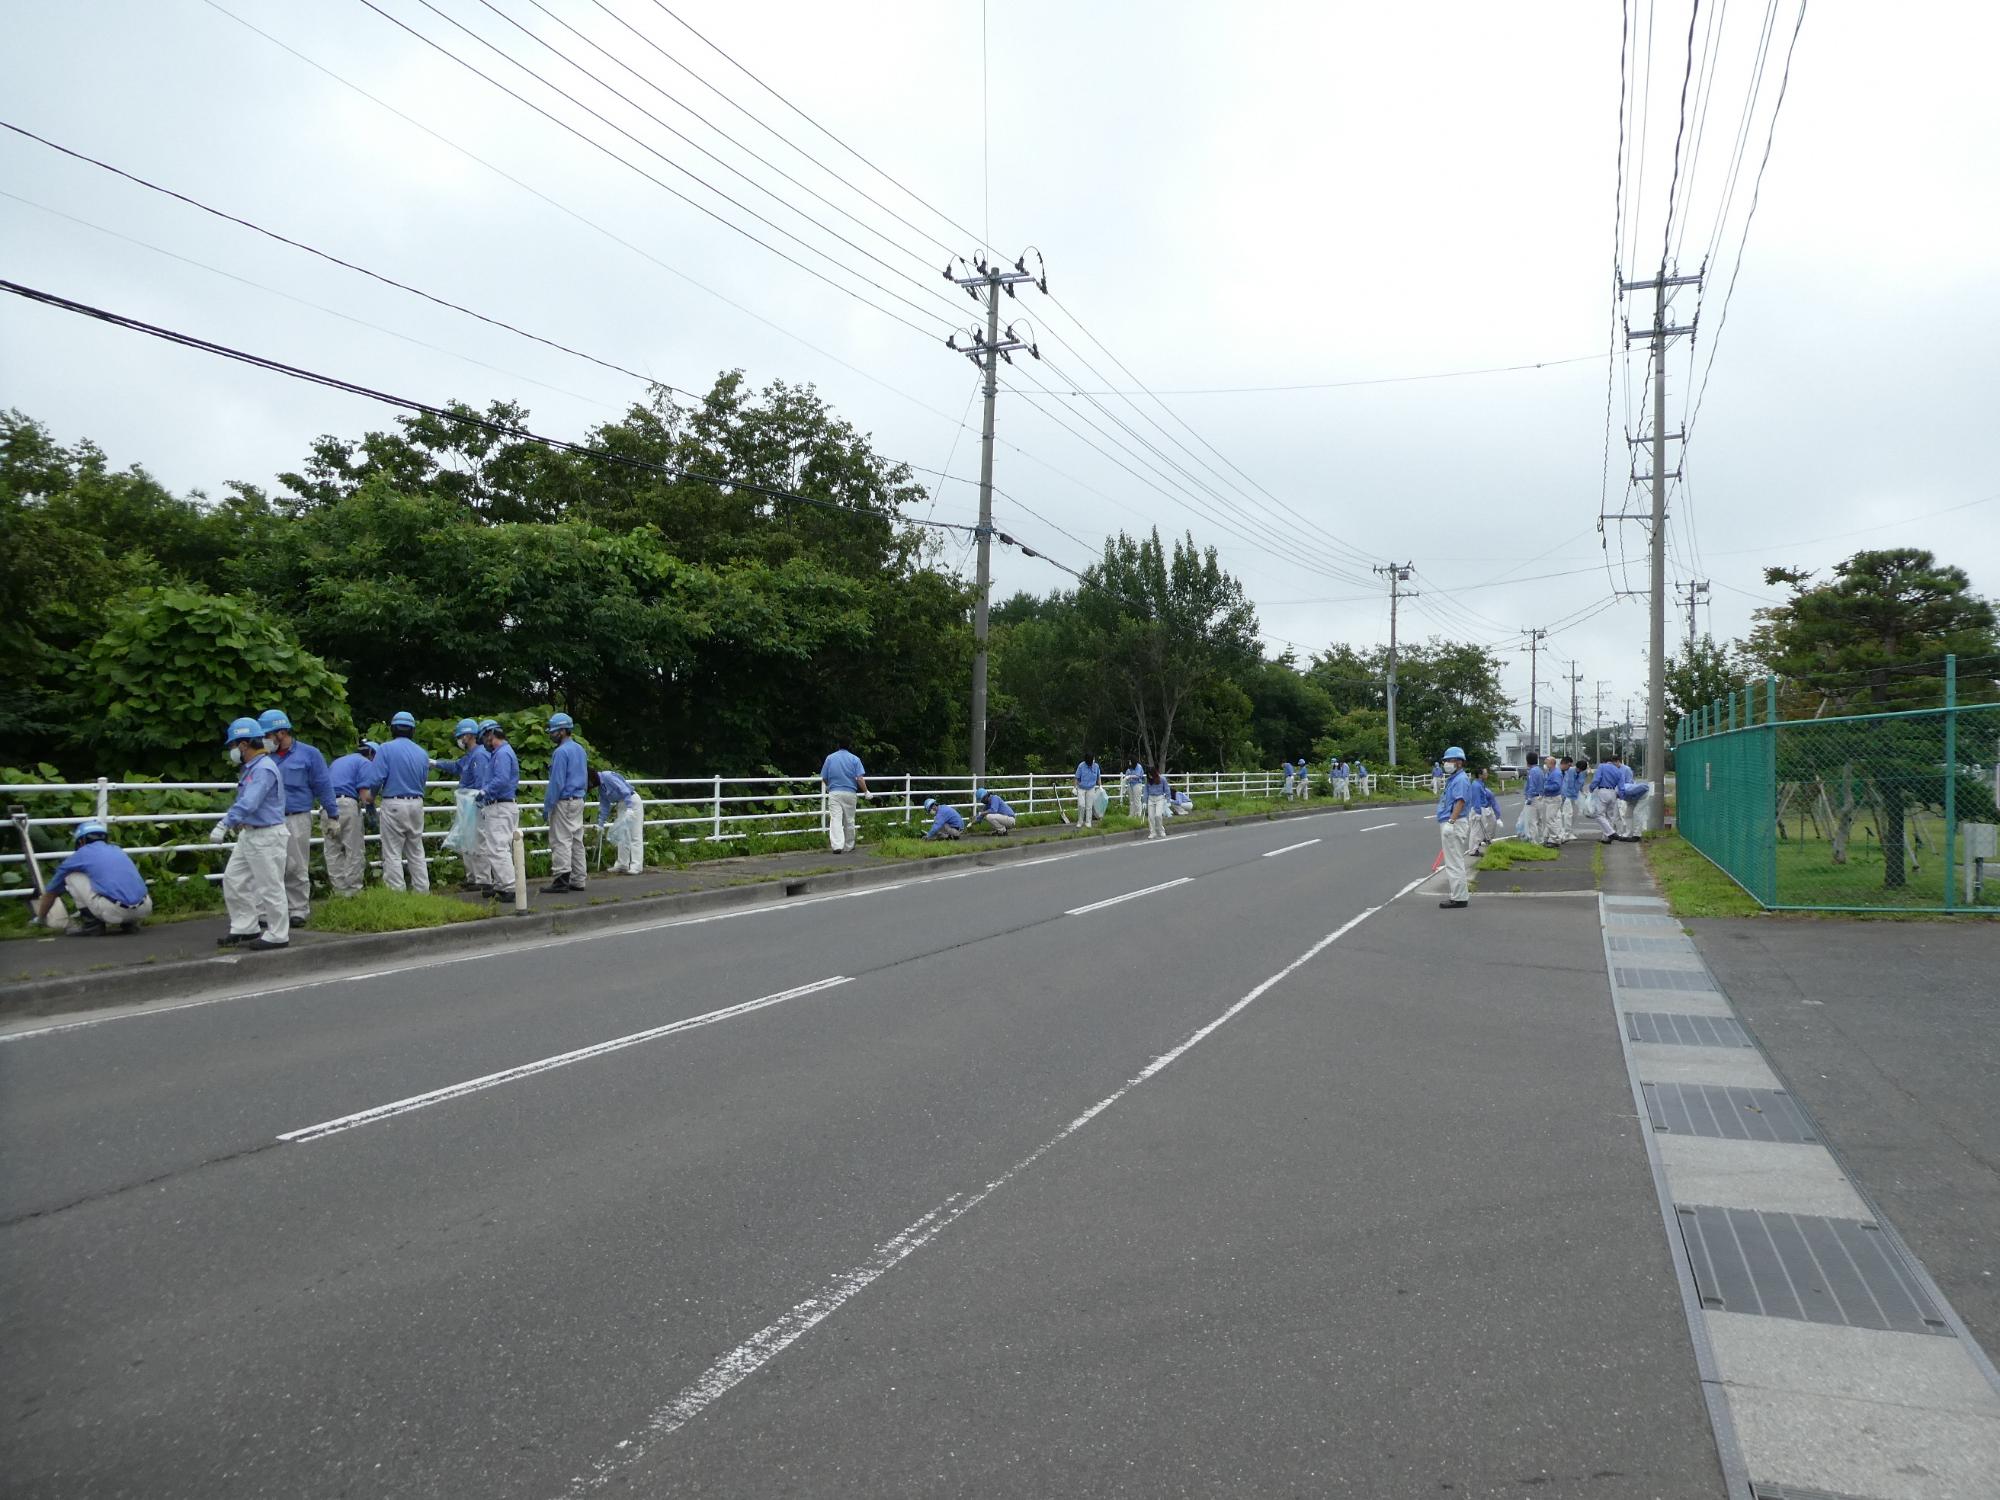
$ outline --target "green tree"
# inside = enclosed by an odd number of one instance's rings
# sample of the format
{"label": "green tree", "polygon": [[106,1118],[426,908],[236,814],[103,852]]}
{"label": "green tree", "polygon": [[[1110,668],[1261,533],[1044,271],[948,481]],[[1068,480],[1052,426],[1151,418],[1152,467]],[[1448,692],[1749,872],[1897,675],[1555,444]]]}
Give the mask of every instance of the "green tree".
{"label": "green tree", "polygon": [[1953,653],[1976,663],[2000,655],[1993,604],[1973,593],[1966,573],[1919,548],[1860,551],[1837,566],[1831,579],[1816,584],[1809,573],[1776,567],[1766,570],[1767,583],[1789,585],[1794,593],[1785,603],[1763,611],[1746,648],[1755,661],[1786,678],[1792,692],[1814,695],[1837,719],[1811,732],[1780,735],[1780,780],[1825,782],[1827,771],[1835,771],[1834,786],[1827,789],[1838,818],[1836,858],[1844,857],[1845,833],[1865,794],[1880,809],[1885,890],[1906,886],[1905,821],[1908,809],[1942,801],[1942,729],[1933,719],[1850,720],[1840,715],[1931,707],[1941,702],[1943,659]]}
{"label": "green tree", "polygon": [[291,631],[244,601],[186,586],[141,589],[116,604],[85,655],[77,697],[88,722],[87,743],[111,757],[119,775],[138,773],[183,780],[214,780],[224,773],[222,734],[232,718],[279,706],[293,719],[301,738],[337,753],[356,739],[342,679],[300,646]]}
{"label": "green tree", "polygon": [[1746,674],[1727,649],[1717,644],[1710,635],[1704,634],[1692,649],[1668,654],[1665,673],[1668,721],[1670,725],[1724,698],[1735,689]]}

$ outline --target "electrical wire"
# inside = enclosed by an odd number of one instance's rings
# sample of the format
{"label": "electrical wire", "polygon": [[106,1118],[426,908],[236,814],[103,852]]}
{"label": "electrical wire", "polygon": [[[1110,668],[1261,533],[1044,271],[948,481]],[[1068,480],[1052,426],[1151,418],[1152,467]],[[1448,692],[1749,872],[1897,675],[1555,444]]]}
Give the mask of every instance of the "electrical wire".
{"label": "electrical wire", "polygon": [[1072,390],[1070,395],[1125,396],[1142,394],[1154,397],[1239,394],[1261,394],[1332,390],[1389,385],[1541,370],[1602,359],[1602,355],[1590,354],[1507,366],[1471,368],[1411,375],[1290,384],[1186,388],[1153,388]]}
{"label": "electrical wire", "polygon": [[290,378],[479,429],[505,439],[532,442],[550,449],[594,458],[622,467],[656,473],[670,478],[882,520],[960,532],[978,529],[955,523],[885,514],[752,481],[716,476],[688,468],[641,459],[584,444],[539,434],[526,428],[402,396],[143,321],[1,278],[0,290],[34,302]]}
{"label": "electrical wire", "polygon": [[1673,235],[1674,207],[1681,174],[1681,148],[1686,126],[1689,84],[1693,73],[1695,54],[1694,40],[1700,8],[1700,0],[1693,0],[1686,45],[1687,60],[1680,92],[1678,119],[1673,152],[1673,169],[1666,206],[1666,220],[1662,240],[1660,277],[1666,277]]}

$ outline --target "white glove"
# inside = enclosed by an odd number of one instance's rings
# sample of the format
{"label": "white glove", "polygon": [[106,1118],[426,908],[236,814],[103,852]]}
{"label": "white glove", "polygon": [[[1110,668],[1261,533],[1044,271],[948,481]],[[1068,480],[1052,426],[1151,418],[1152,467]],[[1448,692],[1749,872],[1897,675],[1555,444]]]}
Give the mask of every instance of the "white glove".
{"label": "white glove", "polygon": [[212,844],[221,844],[227,837],[229,832],[225,821],[218,821],[212,828],[207,840]]}

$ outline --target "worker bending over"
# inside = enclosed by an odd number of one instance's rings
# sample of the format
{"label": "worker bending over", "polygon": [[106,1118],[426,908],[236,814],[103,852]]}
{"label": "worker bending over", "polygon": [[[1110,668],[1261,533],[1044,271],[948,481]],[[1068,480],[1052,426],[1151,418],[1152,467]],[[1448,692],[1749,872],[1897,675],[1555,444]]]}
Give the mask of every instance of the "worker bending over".
{"label": "worker bending over", "polygon": [[600,800],[595,823],[602,828],[611,817],[609,836],[617,852],[613,867],[614,874],[642,874],[644,869],[644,826],[643,801],[625,778],[612,770],[592,768],[587,773],[587,785],[598,790]]}
{"label": "worker bending over", "polygon": [[376,763],[377,741],[362,738],[356,750],[337,758],[328,769],[338,815],[337,828],[330,826],[323,846],[333,895],[344,899],[359,894],[365,883],[365,810],[373,805],[383,776]]}
{"label": "worker bending over", "polygon": [[1641,842],[1643,830],[1646,826],[1646,805],[1652,790],[1651,783],[1627,779],[1618,792],[1619,806],[1618,831],[1615,837],[1621,841]]}
{"label": "worker bending over", "polygon": [[956,840],[964,837],[965,823],[963,818],[953,806],[933,798],[925,800],[924,811],[935,816],[931,826],[922,837],[924,841],[939,840]]}
{"label": "worker bending over", "polygon": [[[56,869],[31,916],[31,925],[45,925],[75,936],[131,933],[153,910],[150,893],[134,862],[121,848],[109,842],[106,824],[91,818],[74,829],[74,850]],[[73,915],[61,907],[61,897],[66,894],[76,910]],[[50,920],[59,909],[63,917]]]}

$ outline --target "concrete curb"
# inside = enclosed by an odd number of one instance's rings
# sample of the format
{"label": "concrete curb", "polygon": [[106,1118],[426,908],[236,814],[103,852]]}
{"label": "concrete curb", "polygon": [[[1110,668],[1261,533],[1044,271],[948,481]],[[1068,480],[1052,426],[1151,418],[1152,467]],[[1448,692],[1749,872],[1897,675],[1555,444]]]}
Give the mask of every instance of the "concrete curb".
{"label": "concrete curb", "polygon": [[[1128,830],[1081,839],[1051,840],[803,877],[775,876],[752,885],[633,898],[601,906],[577,907],[400,932],[342,936],[275,954],[252,957],[225,955],[0,985],[0,1022],[127,1006],[170,997],[185,997],[244,984],[246,973],[269,974],[277,984],[412,956],[427,957],[510,943],[785,900],[795,897],[890,883],[957,868],[1001,865],[1047,855],[1053,850],[1144,839],[1144,830]],[[1202,829],[1422,804],[1410,803],[1368,807],[1280,809],[1198,822]]]}

